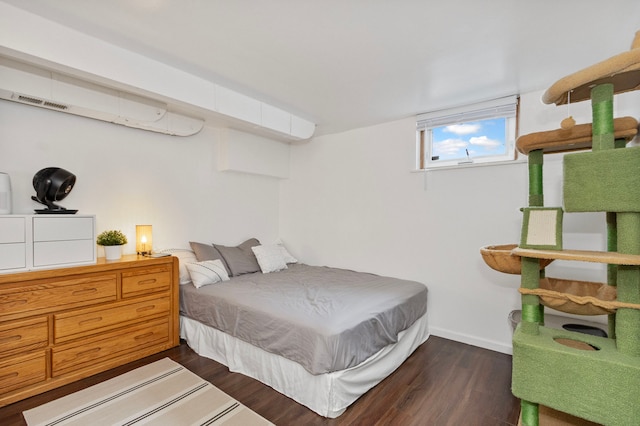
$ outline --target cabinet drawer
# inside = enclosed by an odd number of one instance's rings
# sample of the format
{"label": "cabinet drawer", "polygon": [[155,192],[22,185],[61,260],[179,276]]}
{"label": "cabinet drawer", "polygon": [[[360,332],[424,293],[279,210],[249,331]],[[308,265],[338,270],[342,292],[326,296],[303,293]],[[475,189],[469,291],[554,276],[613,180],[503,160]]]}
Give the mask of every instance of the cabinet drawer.
{"label": "cabinet drawer", "polygon": [[33,247],[33,267],[53,266],[57,266],[80,263],[92,262],[94,258],[95,242],[91,239],[85,240],[73,240],[34,242]]}
{"label": "cabinet drawer", "polygon": [[164,291],[169,290],[171,285],[171,274],[169,266],[166,265],[153,268],[146,268],[122,273],[122,297],[128,297],[153,292]]}
{"label": "cabinet drawer", "polygon": [[91,308],[83,310],[54,315],[54,334],[56,343],[67,341],[85,335],[96,332],[98,330],[105,331],[141,319],[161,315],[167,316],[170,309],[170,297],[163,297],[154,299],[118,304],[103,308]]}
{"label": "cabinet drawer", "polygon": [[6,393],[37,383],[46,381],[46,354],[43,349],[42,351],[22,356],[16,356],[0,363],[0,395]]}
{"label": "cabinet drawer", "polygon": [[0,325],[0,356],[19,350],[28,350],[40,347],[46,347],[48,344],[48,321],[46,317],[32,319],[23,321],[15,321],[8,324],[4,324]]}
{"label": "cabinet drawer", "polygon": [[52,351],[52,376],[56,377],[72,370],[94,365],[110,358],[137,352],[146,347],[167,342],[169,338],[169,319],[142,324],[102,334],[98,337],[90,338],[82,342],[54,347]]}
{"label": "cabinet drawer", "polygon": [[24,217],[0,217],[0,244],[5,243],[26,243],[26,222]]}
{"label": "cabinet drawer", "polygon": [[50,282],[43,280],[39,283],[6,289],[0,289],[0,319],[7,319],[27,314],[31,315],[51,312],[71,307],[86,306],[116,299],[117,284],[116,273]]}
{"label": "cabinet drawer", "polygon": [[0,244],[0,270],[7,269],[26,268],[26,243],[8,243],[6,244]]}
{"label": "cabinet drawer", "polygon": [[93,240],[93,232],[94,222],[93,217],[80,217],[76,216],[62,217],[33,217],[33,238],[34,242],[49,241],[72,240]]}

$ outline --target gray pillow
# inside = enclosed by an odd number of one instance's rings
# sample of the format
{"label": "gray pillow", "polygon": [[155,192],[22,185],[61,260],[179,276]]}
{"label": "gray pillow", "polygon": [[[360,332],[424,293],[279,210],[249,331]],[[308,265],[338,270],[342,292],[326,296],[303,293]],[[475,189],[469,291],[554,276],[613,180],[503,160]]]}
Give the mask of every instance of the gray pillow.
{"label": "gray pillow", "polygon": [[229,267],[219,251],[211,244],[207,244],[196,242],[190,242],[190,246],[195,254],[197,261],[200,262],[208,260],[221,260],[226,270],[228,275],[231,276],[231,273]]}
{"label": "gray pillow", "polygon": [[220,253],[230,273],[229,276],[236,276],[244,274],[257,272],[261,271],[260,267],[255,256],[251,248],[260,245],[260,243],[257,239],[252,238],[235,247],[231,247],[213,244],[214,248]]}

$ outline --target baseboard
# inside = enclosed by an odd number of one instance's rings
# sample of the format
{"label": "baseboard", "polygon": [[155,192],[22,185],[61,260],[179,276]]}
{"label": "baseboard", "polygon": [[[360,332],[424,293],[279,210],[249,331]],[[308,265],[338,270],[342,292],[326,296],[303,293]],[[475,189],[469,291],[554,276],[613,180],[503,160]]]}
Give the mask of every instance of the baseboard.
{"label": "baseboard", "polygon": [[508,345],[501,343],[485,339],[481,339],[470,335],[454,332],[436,327],[430,326],[430,334],[436,336],[459,342],[510,355],[512,355],[512,347],[510,342]]}

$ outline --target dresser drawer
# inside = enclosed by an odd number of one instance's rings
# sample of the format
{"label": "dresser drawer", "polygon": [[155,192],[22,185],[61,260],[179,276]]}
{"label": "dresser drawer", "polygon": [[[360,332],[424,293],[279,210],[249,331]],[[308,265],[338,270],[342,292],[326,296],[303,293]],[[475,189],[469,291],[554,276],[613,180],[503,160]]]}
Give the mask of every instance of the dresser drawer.
{"label": "dresser drawer", "polygon": [[156,292],[169,290],[171,286],[171,282],[172,278],[170,268],[165,265],[153,268],[142,268],[122,273],[122,297],[129,297],[152,292]]}
{"label": "dresser drawer", "polygon": [[0,270],[17,269],[26,267],[26,243],[7,243],[5,244],[0,244]]}
{"label": "dresser drawer", "polygon": [[[179,345],[179,290],[177,281],[178,263],[175,257],[149,258],[131,254],[114,261],[99,259],[95,264],[25,271],[0,270],[0,407],[64,385]],[[26,227],[26,269],[32,269],[32,217],[23,216]],[[38,244],[76,242],[85,240],[62,240],[58,241],[39,241]],[[40,215],[50,225],[58,222],[48,220],[53,215]],[[0,247],[24,243],[0,243]],[[95,238],[91,237],[91,243],[95,248]],[[0,265],[3,260],[0,252]]]}
{"label": "dresser drawer", "polygon": [[0,244],[9,243],[26,243],[26,221],[25,217],[8,217],[0,217]]}
{"label": "dresser drawer", "polygon": [[62,266],[71,264],[86,263],[92,262],[94,258],[95,242],[90,239],[85,240],[71,240],[53,241],[33,242],[33,267],[58,266]]}
{"label": "dresser drawer", "polygon": [[94,221],[93,217],[84,217],[76,216],[62,217],[58,216],[54,217],[39,216],[33,217],[33,242],[70,240],[93,240],[94,228]]}
{"label": "dresser drawer", "polygon": [[0,289],[0,319],[6,319],[18,317],[25,315],[33,315],[50,312],[73,307],[86,306],[116,299],[117,283],[116,274],[109,274],[48,282],[48,280],[43,280],[39,283],[35,282],[24,286]]}
{"label": "dresser drawer", "polygon": [[8,393],[17,389],[38,383],[46,381],[46,354],[43,349],[42,351],[26,355],[14,357],[0,362],[0,395],[4,393]]}
{"label": "dresser drawer", "polygon": [[169,319],[164,319],[154,322],[141,324],[102,334],[97,337],[88,338],[84,341],[66,345],[57,346],[52,349],[52,376],[55,377],[68,372],[100,363],[110,358],[137,352],[146,347],[163,343],[169,341]]}
{"label": "dresser drawer", "polygon": [[108,307],[90,308],[77,311],[58,314],[54,316],[54,335],[55,343],[60,343],[99,331],[104,331],[125,325],[140,319],[161,315],[167,316],[170,310],[170,297],[161,297],[147,300],[109,305]]}
{"label": "dresser drawer", "polygon": [[0,324],[0,357],[18,350],[24,351],[41,347],[46,347],[48,344],[48,321],[46,317],[40,317],[38,318],[21,321],[15,321],[8,323]]}

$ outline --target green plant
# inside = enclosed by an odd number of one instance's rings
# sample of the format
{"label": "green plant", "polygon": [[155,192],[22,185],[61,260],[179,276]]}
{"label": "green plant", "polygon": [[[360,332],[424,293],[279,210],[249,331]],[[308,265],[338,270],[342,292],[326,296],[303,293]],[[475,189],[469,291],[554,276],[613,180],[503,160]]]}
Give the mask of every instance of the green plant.
{"label": "green plant", "polygon": [[96,241],[98,245],[105,246],[123,245],[127,243],[127,237],[119,230],[107,230],[99,234]]}

